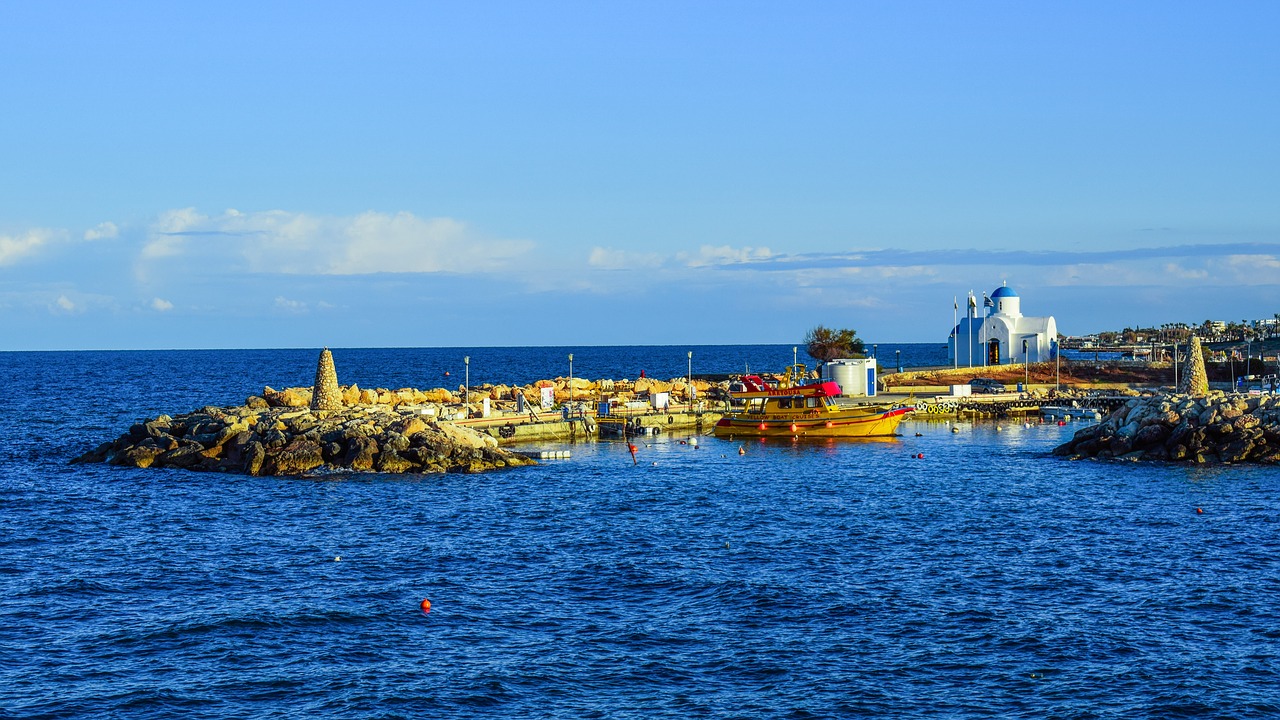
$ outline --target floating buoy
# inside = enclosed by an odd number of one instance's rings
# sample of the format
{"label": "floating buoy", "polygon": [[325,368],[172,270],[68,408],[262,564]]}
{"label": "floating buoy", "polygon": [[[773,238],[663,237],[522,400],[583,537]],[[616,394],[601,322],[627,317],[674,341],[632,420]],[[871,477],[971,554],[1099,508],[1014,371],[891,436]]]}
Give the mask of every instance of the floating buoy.
{"label": "floating buoy", "polygon": [[918,459],[924,459],[924,455],[923,453],[919,453],[917,456]]}
{"label": "floating buoy", "polygon": [[923,435],[922,433],[916,432],[915,435],[917,437],[922,437]]}
{"label": "floating buoy", "polygon": [[695,436],[694,438],[691,438],[688,442],[689,445],[696,447],[699,445],[698,440]]}
{"label": "floating buoy", "polygon": [[1198,507],[1196,509],[1197,514],[1203,514],[1203,509]]}
{"label": "floating buoy", "polygon": [[1066,425],[1066,422],[1061,420],[1057,422],[1057,424],[1060,428],[1061,427]]}
{"label": "floating buoy", "polygon": [[335,556],[334,559],[335,562],[339,562],[341,561],[341,557],[339,556]]}
{"label": "floating buoy", "polygon": [[431,609],[431,603],[429,599],[423,599],[420,604],[421,611],[424,615],[429,613]]}
{"label": "floating buoy", "polygon": [[741,455],[745,455],[745,446],[740,446],[738,450],[738,454]]}
{"label": "floating buoy", "polygon": [[766,430],[766,424],[763,422],[759,424],[759,429],[762,431]]}
{"label": "floating buoy", "polygon": [[790,429],[794,434],[797,430],[797,425],[793,423],[793,424],[790,425]]}
{"label": "floating buoy", "polygon": [[959,429],[957,427],[953,426],[951,428],[951,432],[954,433],[958,433],[959,431]]}
{"label": "floating buoy", "polygon": [[1002,432],[1003,428],[1000,426],[996,426],[996,431],[998,432]]}

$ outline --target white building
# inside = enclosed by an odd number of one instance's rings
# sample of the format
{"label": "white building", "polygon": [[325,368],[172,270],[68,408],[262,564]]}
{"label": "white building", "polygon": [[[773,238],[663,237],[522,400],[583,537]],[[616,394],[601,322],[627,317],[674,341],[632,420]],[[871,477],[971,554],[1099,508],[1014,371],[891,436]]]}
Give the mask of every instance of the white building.
{"label": "white building", "polygon": [[949,359],[956,365],[980,366],[1013,363],[1050,361],[1056,357],[1058,349],[1056,321],[1053,317],[1033,317],[1021,315],[1019,295],[1006,286],[1002,286],[983,299],[985,317],[979,317],[976,300],[971,292],[968,297],[966,317],[960,319],[948,341]]}

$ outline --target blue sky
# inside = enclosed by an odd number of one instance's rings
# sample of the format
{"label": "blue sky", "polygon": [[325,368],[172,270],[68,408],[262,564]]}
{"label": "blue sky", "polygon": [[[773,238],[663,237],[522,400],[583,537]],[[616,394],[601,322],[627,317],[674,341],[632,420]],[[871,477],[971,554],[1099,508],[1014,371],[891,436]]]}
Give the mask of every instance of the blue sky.
{"label": "blue sky", "polygon": [[796,342],[815,324],[855,328],[867,342],[946,342],[954,297],[1010,284],[1028,314],[1052,314],[1069,335],[1137,324],[1270,317],[1280,308],[1280,5],[1271,2],[1201,3],[850,2],[434,3],[67,3],[7,3],[0,12],[0,328],[0,349],[558,345]]}

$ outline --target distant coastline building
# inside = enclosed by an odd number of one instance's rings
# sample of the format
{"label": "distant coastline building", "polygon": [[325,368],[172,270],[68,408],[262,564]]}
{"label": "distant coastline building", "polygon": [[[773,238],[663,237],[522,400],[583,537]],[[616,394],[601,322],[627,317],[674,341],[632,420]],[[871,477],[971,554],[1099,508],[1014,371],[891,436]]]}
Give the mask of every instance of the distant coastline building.
{"label": "distant coastline building", "polygon": [[977,366],[1054,360],[1058,352],[1058,335],[1055,318],[1023,316],[1020,309],[1020,297],[1010,288],[1002,285],[988,296],[983,296],[984,317],[979,317],[976,299],[971,291],[968,296],[966,316],[960,319],[952,331],[948,343],[949,360],[958,365]]}

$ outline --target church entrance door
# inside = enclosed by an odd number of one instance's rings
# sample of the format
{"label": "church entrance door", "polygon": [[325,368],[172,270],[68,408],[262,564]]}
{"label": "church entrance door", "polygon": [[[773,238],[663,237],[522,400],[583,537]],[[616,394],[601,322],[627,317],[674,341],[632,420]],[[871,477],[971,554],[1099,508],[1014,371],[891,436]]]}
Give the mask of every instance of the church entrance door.
{"label": "church entrance door", "polygon": [[1000,344],[998,339],[991,339],[988,343],[988,364],[993,365],[1000,365]]}

